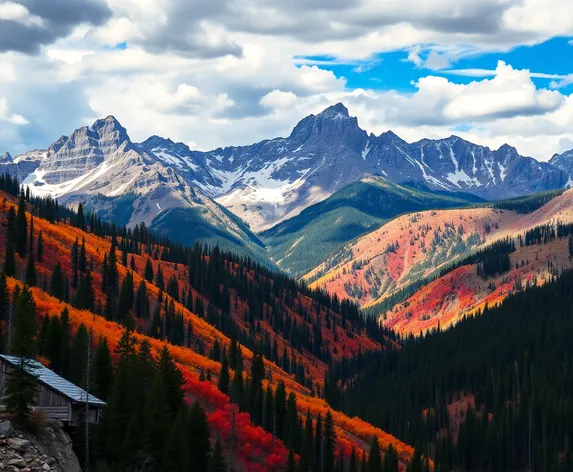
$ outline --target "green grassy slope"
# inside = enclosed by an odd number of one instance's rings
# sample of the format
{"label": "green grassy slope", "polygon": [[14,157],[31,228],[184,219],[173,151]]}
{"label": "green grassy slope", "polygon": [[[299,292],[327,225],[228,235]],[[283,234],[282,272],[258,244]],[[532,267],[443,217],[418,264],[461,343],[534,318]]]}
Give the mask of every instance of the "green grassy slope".
{"label": "green grassy slope", "polygon": [[189,245],[196,243],[212,246],[218,245],[222,249],[243,256],[247,256],[260,263],[270,268],[276,267],[268,258],[262,242],[252,233],[244,223],[233,215],[233,220],[237,221],[239,232],[232,231],[224,226],[216,225],[209,220],[206,210],[198,208],[173,208],[158,215],[152,222],[151,229],[164,234],[174,241]]}
{"label": "green grassy slope", "polygon": [[319,264],[348,242],[379,227],[388,220],[403,213],[471,205],[476,203],[476,198],[470,195],[438,193],[423,189],[391,183],[381,177],[370,177],[349,185],[336,192],[324,201],[307,208],[297,216],[280,223],[259,235],[266,245],[270,258],[283,270],[295,276],[301,276]]}

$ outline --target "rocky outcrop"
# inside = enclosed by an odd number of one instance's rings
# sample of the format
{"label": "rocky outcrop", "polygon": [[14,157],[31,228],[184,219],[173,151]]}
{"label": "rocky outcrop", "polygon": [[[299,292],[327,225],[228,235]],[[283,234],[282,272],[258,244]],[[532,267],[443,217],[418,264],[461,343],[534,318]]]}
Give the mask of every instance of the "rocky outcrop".
{"label": "rocky outcrop", "polygon": [[123,145],[132,146],[126,131],[112,115],[106,118],[98,120],[90,127],[85,126],[76,130],[70,137],[63,136],[50,146],[47,156],[38,170],[43,171],[43,180],[50,184],[57,184],[72,180],[83,175],[99,166],[104,160],[112,155]]}
{"label": "rocky outcrop", "polygon": [[569,178],[568,184],[571,184],[573,181],[573,150],[569,150],[561,154],[555,154],[549,161],[550,164],[564,171],[568,174]]}
{"label": "rocky outcrop", "polygon": [[50,471],[59,472],[82,472],[78,459],[72,449],[72,443],[70,438],[63,430],[59,422],[47,420],[37,427],[37,431],[33,434],[15,429],[12,423],[8,420],[0,420],[0,471],[17,472],[46,472]]}
{"label": "rocky outcrop", "polygon": [[4,153],[0,158],[0,174],[6,173],[18,177],[19,180],[22,181],[37,169],[42,159],[46,155],[45,151],[35,150],[24,154],[18,155],[15,159],[8,153]]}

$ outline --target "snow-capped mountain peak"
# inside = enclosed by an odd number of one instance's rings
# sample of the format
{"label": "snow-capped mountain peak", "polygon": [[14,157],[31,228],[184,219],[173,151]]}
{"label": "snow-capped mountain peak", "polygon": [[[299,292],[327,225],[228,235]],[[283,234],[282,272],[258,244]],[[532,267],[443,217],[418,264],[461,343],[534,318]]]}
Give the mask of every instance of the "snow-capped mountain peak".
{"label": "snow-capped mountain peak", "polygon": [[[132,143],[125,128],[111,115],[74,131],[70,136],[62,136],[45,151],[35,151],[17,157],[6,156],[0,163],[21,174],[27,170],[33,173],[26,181],[42,191],[59,195],[98,194],[113,197],[131,192],[140,195],[157,187],[179,193],[180,197],[171,200],[174,206],[177,199],[192,201],[191,195],[198,192],[215,200],[246,221],[257,231],[264,230],[285,219],[297,215],[305,208],[326,198],[344,186],[372,174],[380,175],[396,183],[418,183],[431,189],[468,192],[486,198],[511,197],[565,186],[568,180],[568,170],[520,156],[515,148],[505,145],[494,151],[486,147],[473,144],[457,136],[436,140],[426,139],[413,143],[407,142],[390,130],[376,136],[361,129],[343,104],[338,103],[315,115],[310,115],[300,121],[288,137],[267,140],[248,146],[220,148],[209,152],[192,151],[186,144],[155,135],[138,144]],[[557,163],[566,161],[565,156],[551,160]],[[161,209],[170,204],[166,201],[161,201]]]}

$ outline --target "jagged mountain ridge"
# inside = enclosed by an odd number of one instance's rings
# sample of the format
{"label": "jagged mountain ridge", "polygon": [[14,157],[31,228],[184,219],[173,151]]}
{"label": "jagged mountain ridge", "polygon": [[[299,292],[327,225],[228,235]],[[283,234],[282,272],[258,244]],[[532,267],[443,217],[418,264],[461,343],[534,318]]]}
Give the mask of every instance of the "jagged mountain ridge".
{"label": "jagged mountain ridge", "polygon": [[568,184],[571,184],[573,181],[570,177],[573,176],[573,149],[565,152],[561,154],[554,154],[549,161],[550,164],[564,171],[569,175],[569,179]]}
{"label": "jagged mountain ridge", "polygon": [[409,144],[391,131],[376,136],[361,129],[356,118],[350,116],[345,106],[339,103],[316,115],[310,115],[298,123],[287,138],[278,138],[247,146],[222,148],[204,153],[189,150],[186,145],[155,137],[141,144],[143,148],[169,162],[174,162],[182,172],[193,174],[193,181],[213,198],[249,223],[255,231],[265,230],[286,219],[295,216],[305,208],[328,197],[337,190],[370,174],[379,174],[396,183],[421,183],[433,190],[467,192],[486,199],[513,197],[565,186],[568,180],[567,173],[549,164],[539,162],[532,158],[520,156],[515,148],[505,145],[496,150],[474,144],[455,136],[439,140],[426,139]]}
{"label": "jagged mountain ridge", "polygon": [[[204,243],[217,244],[240,253],[262,254],[262,247],[258,240],[243,223],[206,195],[196,186],[154,155],[147,152],[131,141],[124,127],[112,116],[95,121],[92,126],[79,128],[69,136],[62,136],[45,151],[35,151],[10,160],[11,156],[5,156],[0,163],[9,173],[17,174],[37,195],[52,195],[65,204],[76,204],[80,202],[118,223],[130,226],[144,222],[148,227],[155,228],[159,219],[163,221],[170,212],[178,210],[179,217],[186,219],[188,228],[176,226],[169,229],[171,237],[186,242],[198,241]],[[200,232],[193,233],[195,227],[201,228]],[[19,169],[25,162],[27,169]]]}
{"label": "jagged mountain ridge", "polygon": [[92,126],[79,128],[68,137],[63,135],[45,151],[35,151],[10,160],[11,156],[3,156],[0,166],[22,178],[29,175],[26,181],[36,193],[50,193],[68,203],[82,199],[99,200],[128,195],[138,196],[126,223],[151,222],[164,210],[208,203],[208,207],[217,208],[217,203],[248,223],[253,231],[262,231],[298,214],[304,209],[325,199],[341,188],[368,175],[382,175],[391,182],[422,184],[432,190],[464,192],[488,199],[512,197],[565,186],[570,181],[566,170],[519,155],[514,147],[505,145],[496,150],[474,144],[455,136],[438,140],[426,139],[409,144],[391,131],[376,136],[363,130],[341,102],[317,115],[310,115],[299,122],[288,137],[267,140],[248,146],[220,148],[209,152],[192,151],[186,144],[155,136],[137,144],[131,141],[126,131],[113,116],[98,120]]}

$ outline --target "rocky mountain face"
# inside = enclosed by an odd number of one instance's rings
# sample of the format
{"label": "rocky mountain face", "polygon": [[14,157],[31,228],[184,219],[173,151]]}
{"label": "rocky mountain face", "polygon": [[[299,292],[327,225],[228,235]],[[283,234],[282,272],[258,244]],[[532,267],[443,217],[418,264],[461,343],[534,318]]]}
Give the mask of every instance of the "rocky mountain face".
{"label": "rocky mountain face", "polygon": [[495,150],[473,144],[455,136],[440,140],[425,140],[409,144],[390,131],[377,136],[366,133],[340,102],[317,115],[310,115],[299,122],[288,137],[268,140],[248,146],[222,148],[207,152],[192,151],[187,145],[154,135],[140,144],[132,143],[125,129],[111,116],[76,130],[68,137],[63,135],[46,150],[27,153],[13,158],[6,153],[0,160],[0,167],[19,176],[38,194],[51,194],[66,203],[85,201],[118,214],[115,200],[122,198],[122,221],[131,225],[142,221],[150,225],[162,212],[174,208],[205,209],[203,217],[215,221],[218,228],[230,227],[234,237],[252,239],[252,234],[224,209],[248,222],[252,231],[262,231],[298,214],[304,209],[325,199],[341,188],[368,175],[381,175],[394,183],[417,183],[432,190],[466,192],[488,199],[512,197],[566,186],[569,172],[555,157],[551,164],[520,156],[515,149],[507,145]]}
{"label": "rocky mountain face", "polygon": [[112,158],[120,149],[120,153],[127,153],[134,150],[126,131],[113,116],[108,116],[107,118],[98,120],[90,127],[85,126],[74,131],[70,137],[63,136],[50,146],[44,159],[41,164],[41,168],[43,180],[49,184],[60,184],[75,179],[96,168],[107,159]]}
{"label": "rocky mountain face", "polygon": [[310,115],[299,122],[288,137],[265,141],[249,146],[226,148],[204,153],[190,151],[185,145],[154,137],[142,144],[143,148],[164,160],[174,164],[210,196],[248,222],[254,231],[262,231],[288,218],[295,216],[306,207],[323,200],[339,189],[370,174],[382,175],[392,182],[403,183],[415,182],[433,190],[465,192],[487,199],[506,198],[563,187],[568,179],[567,173],[553,166],[518,154],[515,148],[505,145],[496,150],[473,144],[455,136],[440,140],[424,140],[410,144],[390,131],[377,136],[360,129],[356,118],[350,116],[344,104],[336,104],[316,116]]}
{"label": "rocky mountain face", "polygon": [[[193,173],[191,165],[184,173],[168,159],[162,159],[131,141],[126,131],[113,116],[95,122],[92,126],[79,128],[68,137],[63,135],[45,151],[36,151],[12,159],[10,155],[4,155],[0,163],[9,173],[16,173],[36,195],[51,195],[63,203],[74,205],[84,202],[87,208],[94,209],[113,221],[130,226],[141,223],[153,228],[157,218],[174,209],[191,212],[193,217],[187,219],[192,224],[207,228],[201,232],[201,242],[218,243],[222,246],[240,252],[240,246],[262,251],[258,241],[245,224],[236,218],[202,191],[193,181],[203,175],[199,172]],[[192,242],[185,238],[185,232],[180,232],[176,235],[172,232],[170,236]],[[193,228],[187,228],[187,235]]]}
{"label": "rocky mountain face", "polygon": [[7,173],[18,177],[21,181],[23,180],[38,167],[45,154],[45,151],[36,150],[23,154],[17,156],[17,158],[13,158],[8,151],[0,156],[0,173]]}
{"label": "rocky mountain face", "polygon": [[573,150],[569,150],[561,154],[555,154],[549,161],[550,164],[562,170],[568,174],[569,178],[568,185],[573,184]]}

